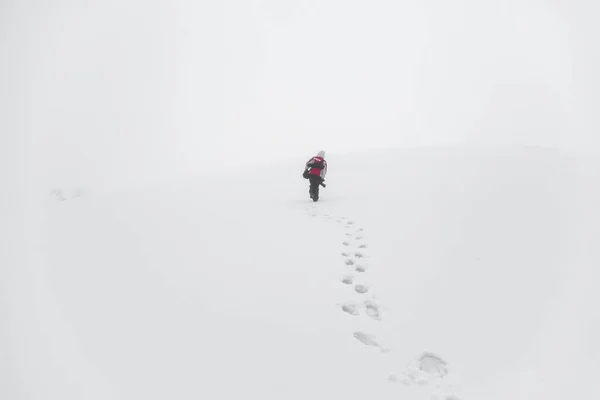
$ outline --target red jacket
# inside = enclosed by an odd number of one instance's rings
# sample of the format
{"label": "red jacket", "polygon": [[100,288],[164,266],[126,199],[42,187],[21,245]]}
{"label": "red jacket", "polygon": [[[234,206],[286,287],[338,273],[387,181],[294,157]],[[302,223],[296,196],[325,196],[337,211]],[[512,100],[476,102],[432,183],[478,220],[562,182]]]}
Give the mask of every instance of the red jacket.
{"label": "red jacket", "polygon": [[320,176],[324,181],[327,171],[327,163],[324,158],[319,156],[315,156],[310,159],[306,164],[306,168],[307,168],[309,172],[309,176]]}

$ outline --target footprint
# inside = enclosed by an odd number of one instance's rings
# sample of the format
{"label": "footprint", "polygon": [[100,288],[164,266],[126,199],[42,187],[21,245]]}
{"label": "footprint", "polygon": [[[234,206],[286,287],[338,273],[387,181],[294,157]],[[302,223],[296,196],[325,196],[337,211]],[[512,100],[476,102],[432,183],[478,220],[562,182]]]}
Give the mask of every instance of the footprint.
{"label": "footprint", "polygon": [[349,276],[345,276],[347,277],[343,277],[341,281],[343,281],[341,282],[347,285],[351,285],[353,282],[353,278]]}
{"label": "footprint", "polygon": [[428,384],[429,383],[427,379],[423,377],[417,377],[414,382],[418,385],[419,385],[423,386]]}
{"label": "footprint", "polygon": [[357,232],[362,232],[365,230],[363,228],[359,228],[358,227]]}
{"label": "footprint", "polygon": [[379,347],[382,352],[389,352],[389,349],[386,349],[381,346],[377,341],[374,336],[360,331],[356,331],[353,333],[353,337],[357,339],[359,341],[367,346]]}
{"label": "footprint", "polygon": [[404,377],[402,380],[402,382],[405,386],[409,386],[411,385],[413,381],[412,379],[408,377]]}
{"label": "footprint", "polygon": [[353,225],[355,223],[352,221],[347,221],[348,226],[349,225]]}
{"label": "footprint", "polygon": [[354,255],[355,257],[360,259],[365,257],[364,256],[361,252],[356,252]]}
{"label": "footprint", "polygon": [[356,236],[356,238],[354,239],[358,240],[362,240],[363,238],[363,236]]}
{"label": "footprint", "polygon": [[417,383],[417,381],[420,377],[416,371],[412,369],[408,371],[403,373],[404,377],[403,382],[406,386],[410,386],[412,384]]}
{"label": "footprint", "polygon": [[370,317],[377,320],[381,320],[381,317],[379,307],[374,303],[370,301],[365,301],[366,314]]}
{"label": "footprint", "polygon": [[366,266],[362,265],[357,265],[355,268],[356,271],[360,273],[362,273],[366,272]]}
{"label": "footprint", "polygon": [[[408,386],[412,384],[425,385],[438,379],[442,379],[447,375],[448,371],[447,363],[436,354],[429,352],[425,352],[407,365],[407,370],[402,373],[405,377],[403,383]],[[446,390],[442,395],[441,399],[450,400],[460,400]],[[437,398],[436,394],[433,398]]]}
{"label": "footprint", "polygon": [[352,235],[352,233],[345,233],[345,235],[351,237]]}
{"label": "footprint", "polygon": [[357,293],[362,294],[364,294],[368,292],[368,288],[366,285],[358,284],[357,284],[354,289]]}
{"label": "footprint", "polygon": [[351,259],[346,259],[345,264],[349,266],[350,266],[354,265],[354,261]]}
{"label": "footprint", "polygon": [[364,344],[370,346],[379,346],[373,335],[370,335],[360,331],[353,332],[353,336],[358,340]]}
{"label": "footprint", "polygon": [[341,306],[341,307],[344,312],[354,316],[358,316],[359,314],[357,306],[353,304],[345,304]]}
{"label": "footprint", "polygon": [[363,249],[368,247],[367,244],[360,244],[358,247],[358,248]]}
{"label": "footprint", "polygon": [[344,246],[348,246],[351,244],[349,242],[345,241],[342,243]]}
{"label": "footprint", "polygon": [[350,254],[346,252],[342,252],[341,255],[345,257],[348,257],[349,255]]}
{"label": "footprint", "polygon": [[420,357],[418,363],[418,369],[423,372],[432,376],[441,378],[448,374],[448,370],[447,363],[442,358],[437,355],[433,353],[428,352],[424,352]]}

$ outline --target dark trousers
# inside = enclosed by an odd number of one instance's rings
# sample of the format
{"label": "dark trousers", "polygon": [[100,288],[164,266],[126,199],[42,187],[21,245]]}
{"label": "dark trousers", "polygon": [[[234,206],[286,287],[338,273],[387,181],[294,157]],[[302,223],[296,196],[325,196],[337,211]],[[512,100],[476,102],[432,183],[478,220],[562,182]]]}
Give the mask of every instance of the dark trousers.
{"label": "dark trousers", "polygon": [[320,176],[310,175],[309,178],[310,185],[309,192],[311,195],[318,198],[319,194],[319,189],[321,181],[322,183],[322,179]]}

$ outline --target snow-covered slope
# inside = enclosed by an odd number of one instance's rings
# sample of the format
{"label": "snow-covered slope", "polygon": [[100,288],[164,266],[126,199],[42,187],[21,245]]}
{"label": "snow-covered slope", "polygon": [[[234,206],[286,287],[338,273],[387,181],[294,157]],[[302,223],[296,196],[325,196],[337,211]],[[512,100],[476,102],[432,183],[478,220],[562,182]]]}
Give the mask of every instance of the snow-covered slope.
{"label": "snow-covered slope", "polygon": [[5,384],[1,399],[69,400],[74,399],[408,399],[536,399],[599,398],[600,387],[596,378],[600,364],[598,296],[595,286],[598,279],[598,164],[556,151],[531,148],[473,149],[455,147],[387,151],[329,157],[328,185],[317,204],[309,201],[307,182],[301,178],[302,160],[268,168],[195,177],[121,193],[99,194],[44,205],[39,233],[29,242],[29,267],[11,271],[8,296],[11,386]]}

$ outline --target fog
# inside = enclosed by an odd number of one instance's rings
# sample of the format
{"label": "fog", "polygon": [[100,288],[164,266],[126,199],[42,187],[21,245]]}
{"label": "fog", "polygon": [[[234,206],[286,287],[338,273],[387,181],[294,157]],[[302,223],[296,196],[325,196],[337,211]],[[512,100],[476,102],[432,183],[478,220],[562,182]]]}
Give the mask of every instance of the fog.
{"label": "fog", "polygon": [[482,1],[478,0],[380,1],[315,0],[311,1],[241,0],[210,1],[158,0],[4,1],[0,10],[2,148],[14,159],[3,169],[16,180],[44,188],[75,184],[101,188],[118,182],[125,185],[178,175],[297,159],[303,161],[322,148],[332,153],[382,148],[474,143],[548,146],[580,151],[598,150],[599,58],[597,19],[599,5],[589,1]]}
{"label": "fog", "polygon": [[[333,154],[378,149],[440,145],[543,146],[578,152],[600,153],[600,85],[599,4],[591,0],[452,0],[261,0],[77,0],[1,0],[0,5],[0,345],[0,383],[0,392],[19,387],[23,367],[35,377],[37,349],[44,349],[45,339],[30,347],[25,320],[34,322],[52,303],[42,303],[40,271],[45,267],[39,245],[58,233],[45,226],[43,203],[54,189],[99,192],[227,169],[237,170],[284,161],[298,163],[298,182],[302,163],[321,149]],[[595,230],[586,213],[593,209],[593,186],[596,172],[590,173],[575,209],[583,227],[573,234],[575,260],[591,267],[595,254],[576,241],[593,237]],[[71,225],[53,224],[77,239],[81,232],[67,229],[80,221],[73,216]],[[576,298],[558,315],[567,315],[581,300]],[[30,357],[24,359],[13,343],[18,341]],[[96,251],[114,257],[100,241]],[[121,225],[104,233],[110,239]],[[57,253],[55,265],[62,265],[62,253]],[[330,173],[335,176],[336,163],[329,163]],[[571,186],[558,186],[564,194]],[[582,274],[573,282],[585,282]]]}

